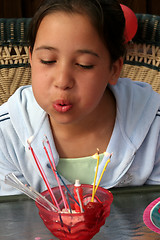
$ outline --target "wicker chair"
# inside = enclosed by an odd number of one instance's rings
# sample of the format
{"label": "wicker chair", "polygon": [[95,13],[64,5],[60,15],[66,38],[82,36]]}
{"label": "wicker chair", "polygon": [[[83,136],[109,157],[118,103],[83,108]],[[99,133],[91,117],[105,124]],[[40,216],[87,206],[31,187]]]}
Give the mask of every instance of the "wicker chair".
{"label": "wicker chair", "polygon": [[27,37],[27,29],[29,28],[30,18],[20,19],[0,19],[0,105],[6,101],[15,91],[19,86],[26,85],[31,83],[31,72],[29,62],[28,46]]}
{"label": "wicker chair", "polygon": [[160,16],[151,15],[147,14],[136,14],[138,21],[138,30],[132,42],[129,42],[127,52],[125,57],[124,66],[121,73],[121,77],[128,77],[135,81],[139,81],[146,82],[152,85],[152,89],[160,93]]}
{"label": "wicker chair", "polygon": [[[27,32],[31,18],[21,18],[19,19],[0,19],[0,105],[6,101],[15,91],[19,86],[26,85],[31,83],[31,72],[29,63],[28,52]],[[123,77],[128,77],[135,81],[142,81],[147,82],[151,84],[154,90],[160,93],[160,25],[160,16],[149,15],[145,14],[137,14],[138,22],[138,30],[136,35],[132,42],[129,43],[121,75]]]}

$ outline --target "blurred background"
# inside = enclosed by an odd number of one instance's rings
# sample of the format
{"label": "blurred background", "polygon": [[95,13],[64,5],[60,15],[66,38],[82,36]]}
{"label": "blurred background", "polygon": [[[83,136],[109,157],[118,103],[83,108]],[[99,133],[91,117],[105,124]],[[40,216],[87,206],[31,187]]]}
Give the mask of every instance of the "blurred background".
{"label": "blurred background", "polygon": [[[35,11],[39,4],[42,0],[0,0],[0,18],[25,18],[32,17]],[[151,14],[160,15],[160,0],[119,0],[119,2],[129,7],[136,13],[146,13]]]}

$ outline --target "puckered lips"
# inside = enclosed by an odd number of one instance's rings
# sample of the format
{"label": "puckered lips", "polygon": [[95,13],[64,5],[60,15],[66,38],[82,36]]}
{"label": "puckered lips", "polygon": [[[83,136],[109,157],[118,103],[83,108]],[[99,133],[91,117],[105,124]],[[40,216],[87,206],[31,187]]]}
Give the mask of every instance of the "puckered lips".
{"label": "puckered lips", "polygon": [[53,104],[54,109],[58,112],[63,113],[64,113],[68,111],[72,108],[72,104],[67,100],[56,100]]}

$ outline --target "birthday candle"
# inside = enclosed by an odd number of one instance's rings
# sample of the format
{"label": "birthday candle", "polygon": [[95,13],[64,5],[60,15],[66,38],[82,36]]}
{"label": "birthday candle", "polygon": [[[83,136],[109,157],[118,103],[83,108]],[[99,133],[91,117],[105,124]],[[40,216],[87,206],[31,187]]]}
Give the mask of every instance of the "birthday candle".
{"label": "birthday candle", "polygon": [[71,197],[79,206],[79,204],[76,199],[75,199],[73,195],[65,183],[61,176],[55,168],[54,170],[54,167],[51,161],[50,157],[46,148],[44,144],[44,142],[43,142],[45,153],[46,151],[46,154],[51,166],[51,168],[56,178],[55,172],[59,178],[66,189],[68,193],[68,195],[69,193]]}
{"label": "birthday candle", "polygon": [[60,208],[54,195],[48,181],[46,176],[40,163],[37,156],[36,155],[32,147],[31,146],[31,139],[30,137],[27,141],[29,145],[29,149],[30,149],[32,154],[37,166],[44,181],[46,185],[50,195],[53,203],[55,203],[57,207],[59,210],[60,212]]}
{"label": "birthday candle", "polygon": [[66,203],[66,201],[61,185],[58,177],[56,173],[56,167],[53,155],[49,141],[47,137],[48,136],[44,136],[46,137],[46,141],[48,145],[52,160],[52,163],[48,153],[46,148],[44,144],[43,143],[45,151],[47,155],[49,161],[54,174],[58,184],[60,191],[64,204],[65,210],[68,211]]}
{"label": "birthday candle", "polygon": [[[112,156],[112,153],[111,153],[108,160],[106,162],[100,177],[98,182],[96,186],[94,194],[95,194],[97,190],[101,180],[105,171],[108,164],[109,163]],[[106,154],[108,153],[103,153]]]}
{"label": "birthday candle", "polygon": [[95,186],[97,175],[99,163],[99,149],[97,149],[97,153],[95,153],[92,157],[95,159],[97,159],[97,164],[95,174],[94,180],[92,193],[92,197],[91,202],[95,201],[94,200],[95,192]]}
{"label": "birthday candle", "polygon": [[67,200],[70,212],[71,214],[72,212],[70,201],[69,198],[68,193],[66,190],[65,193]]}
{"label": "birthday candle", "polygon": [[56,169],[56,171],[57,175],[62,182],[62,183],[66,189],[68,194],[70,194],[71,198],[80,206],[78,202],[73,195],[65,183],[61,176],[58,172]]}

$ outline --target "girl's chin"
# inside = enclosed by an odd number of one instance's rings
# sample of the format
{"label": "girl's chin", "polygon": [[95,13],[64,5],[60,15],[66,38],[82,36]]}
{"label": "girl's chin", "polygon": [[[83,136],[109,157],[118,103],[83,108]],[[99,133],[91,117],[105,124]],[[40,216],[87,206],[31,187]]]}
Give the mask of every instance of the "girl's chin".
{"label": "girl's chin", "polygon": [[56,124],[57,124],[61,125],[59,124],[63,125],[74,124],[72,123],[76,122],[76,120],[70,117],[64,116],[59,117],[61,116],[57,116],[53,115],[55,116],[49,115],[50,120],[53,125]]}

